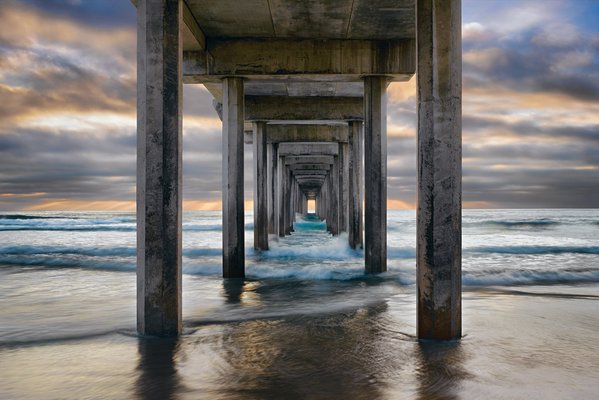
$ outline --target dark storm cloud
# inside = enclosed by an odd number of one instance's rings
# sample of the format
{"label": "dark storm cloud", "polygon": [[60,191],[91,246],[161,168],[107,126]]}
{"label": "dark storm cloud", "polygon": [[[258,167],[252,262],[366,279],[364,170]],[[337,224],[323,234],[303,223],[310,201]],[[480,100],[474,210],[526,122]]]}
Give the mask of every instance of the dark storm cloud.
{"label": "dark storm cloud", "polygon": [[471,201],[487,201],[490,197],[495,202],[505,207],[539,208],[548,207],[599,207],[596,184],[597,178],[597,171],[580,171],[555,169],[550,171],[544,169],[535,171],[528,171],[524,174],[519,170],[485,170],[478,176],[474,170],[465,170],[463,179],[464,199]]}
{"label": "dark storm cloud", "polygon": [[514,134],[523,137],[540,137],[548,139],[560,139],[578,141],[586,141],[595,142],[599,147],[599,125],[573,126],[564,125],[551,127],[542,126],[537,122],[544,122],[533,120],[521,121],[510,123],[498,120],[495,118],[492,119],[474,115],[463,115],[463,130],[465,135],[475,134],[486,129],[491,129],[495,132],[499,132],[503,131],[507,134]]}
{"label": "dark storm cloud", "polygon": [[559,94],[586,101],[599,101],[599,58],[590,56],[594,44],[588,36],[572,34],[568,40],[561,42],[540,27],[508,40],[486,31],[486,41],[464,41],[464,62],[463,69],[465,87],[484,87],[498,82],[520,92],[545,92]]}
{"label": "dark storm cloud", "polygon": [[56,134],[41,130],[24,130],[18,129],[11,134],[1,133],[0,156],[2,160],[2,178],[0,182],[0,193],[25,194],[35,192],[47,192],[53,197],[71,197],[92,199],[115,193],[117,198],[130,196],[131,187],[134,183],[135,163],[135,147],[122,145],[131,134],[127,132],[117,132],[103,137],[98,142],[88,136],[72,134]]}
{"label": "dark storm cloud", "polygon": [[136,22],[136,12],[135,8],[130,1],[126,0],[18,0],[23,4],[34,7],[51,16],[73,20],[86,25],[101,27],[109,27],[134,26]]}

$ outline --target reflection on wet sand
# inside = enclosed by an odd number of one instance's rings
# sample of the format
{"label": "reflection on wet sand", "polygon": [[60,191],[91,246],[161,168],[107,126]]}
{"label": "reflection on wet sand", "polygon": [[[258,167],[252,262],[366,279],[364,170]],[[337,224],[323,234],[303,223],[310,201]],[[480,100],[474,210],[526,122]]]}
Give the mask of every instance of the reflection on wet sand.
{"label": "reflection on wet sand", "polygon": [[388,309],[385,301],[375,305],[347,311],[340,314],[302,315],[270,320],[259,319],[246,321],[227,326],[222,333],[222,354],[227,366],[214,383],[223,390],[224,397],[232,399],[295,398],[327,398],[372,399],[380,398],[385,384],[380,378],[385,375],[384,368],[390,367],[389,360],[380,361],[381,352],[376,350],[382,337],[375,319]]}
{"label": "reflection on wet sand", "polygon": [[242,294],[244,290],[244,286],[246,281],[243,279],[236,279],[223,279],[223,296],[227,304],[236,304],[241,302]]}
{"label": "reflection on wet sand", "polygon": [[152,400],[171,399],[176,398],[176,394],[180,389],[181,385],[176,366],[176,356],[179,349],[179,343],[178,339],[166,338],[139,338],[138,344],[139,360],[137,369],[139,374],[137,380],[135,388],[136,397],[142,400]]}
{"label": "reflection on wet sand", "polygon": [[[196,330],[178,340],[158,339],[139,339],[139,375],[136,388],[138,399],[153,399],[196,398],[198,393],[224,399],[318,399],[341,398],[345,399],[414,398],[421,400],[458,399],[462,382],[471,378],[463,366],[466,358],[461,342],[419,342],[411,335],[401,331],[406,321],[395,318],[389,308],[388,300],[378,300],[374,297],[368,302],[331,311],[331,296],[339,296],[338,283],[323,283],[316,288],[300,282],[265,285],[249,280],[224,280],[221,287],[225,306],[222,310],[226,314],[220,319],[199,323]],[[294,306],[294,302],[313,297],[318,290],[320,302],[306,308]],[[377,282],[356,285],[351,289],[375,290]],[[177,367],[195,371],[180,375]],[[283,309],[277,309],[277,304],[285,304]],[[284,298],[293,292],[293,299]],[[177,353],[187,354],[183,359]],[[264,313],[267,308],[273,313]]]}
{"label": "reflection on wet sand", "polygon": [[418,400],[434,400],[436,399],[457,400],[461,398],[458,393],[460,388],[461,382],[469,378],[470,374],[464,369],[465,354],[460,341],[435,342],[433,341],[420,341],[416,353],[417,358],[416,365],[416,374],[418,382]]}

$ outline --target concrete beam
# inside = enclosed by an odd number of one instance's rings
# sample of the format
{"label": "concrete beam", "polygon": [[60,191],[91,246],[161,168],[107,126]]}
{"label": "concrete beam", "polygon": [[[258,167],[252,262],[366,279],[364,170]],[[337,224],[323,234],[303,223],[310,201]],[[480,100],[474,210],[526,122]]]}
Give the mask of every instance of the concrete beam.
{"label": "concrete beam", "polygon": [[327,176],[321,175],[317,176],[310,176],[298,177],[296,180],[301,184],[319,184],[320,187],[324,181],[326,177]]}
{"label": "concrete beam", "polygon": [[[294,142],[348,142],[347,124],[343,123],[333,124],[269,124],[267,126],[267,143]],[[246,123],[244,140],[246,144],[252,144],[253,136],[253,126],[250,131],[247,125],[252,123]]]}
{"label": "concrete beam", "polygon": [[297,170],[293,171],[294,176],[299,177],[299,176],[312,175],[326,175],[330,172],[327,170],[315,170],[307,169],[305,170]]}
{"label": "concrete beam", "polygon": [[301,155],[297,156],[288,156],[284,158],[285,165],[289,165],[290,166],[298,164],[325,164],[332,165],[334,160],[333,156],[312,156]]}
{"label": "concrete beam", "polygon": [[182,99],[180,21],[182,4],[180,0],[171,0],[159,2],[140,0],[137,9],[137,29],[138,39],[137,62],[138,69],[137,104],[137,328],[140,335],[173,336],[182,332],[181,288],[182,231]]}
{"label": "concrete beam", "polygon": [[329,165],[331,164],[324,164],[320,163],[322,164],[297,164],[289,165],[288,168],[293,171],[304,170],[329,170],[331,166]]}
{"label": "concrete beam", "polygon": [[323,155],[336,156],[338,153],[338,145],[335,143],[303,142],[296,143],[280,143],[278,151],[281,157],[287,156],[314,155]]}
{"label": "concrete beam", "polygon": [[[200,27],[196,19],[188,6],[187,1],[183,1],[183,21],[187,29],[182,32],[183,38],[183,43],[185,43],[185,50],[194,50],[199,51],[206,50],[206,38],[204,33]],[[192,45],[194,42],[197,44]],[[195,40],[190,40],[193,38]]]}
{"label": "concrete beam", "polygon": [[322,80],[359,81],[362,75],[384,75],[395,81],[407,81],[414,74],[416,67],[415,39],[383,40],[303,39],[250,39],[246,38],[234,39],[209,39],[206,49],[210,56],[203,51],[185,52],[184,75],[195,83],[200,83],[215,78],[219,79],[225,76],[237,76],[247,78],[295,78],[311,80]]}
{"label": "concrete beam", "polygon": [[267,143],[292,142],[348,142],[348,133],[347,124],[326,125],[316,124],[267,124]]}
{"label": "concrete beam", "polygon": [[323,185],[323,180],[313,180],[305,179],[307,180],[297,181],[300,186],[300,187],[304,187],[310,190],[312,190],[319,191]]}
{"label": "concrete beam", "polygon": [[363,102],[361,97],[301,97],[279,96],[246,96],[245,103],[245,120],[252,121],[258,120],[262,121],[289,120],[295,121],[308,120],[336,121],[355,120],[361,120],[363,117]]}
{"label": "concrete beam", "polygon": [[419,56],[417,85],[418,103],[418,184],[417,231],[417,334],[420,339],[459,339],[461,335],[461,181],[462,177],[461,162],[461,97],[462,93],[461,18],[461,0],[438,1],[434,0],[417,0],[417,13],[418,51]]}

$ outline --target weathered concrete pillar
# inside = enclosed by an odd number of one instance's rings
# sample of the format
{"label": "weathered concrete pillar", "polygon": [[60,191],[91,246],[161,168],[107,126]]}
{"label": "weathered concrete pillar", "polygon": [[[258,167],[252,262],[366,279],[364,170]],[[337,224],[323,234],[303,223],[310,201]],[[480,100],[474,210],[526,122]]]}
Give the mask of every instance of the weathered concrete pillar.
{"label": "weathered concrete pillar", "polygon": [[326,223],[326,228],[329,233],[331,230],[330,226],[329,211],[329,195],[330,187],[329,189],[330,171],[325,178],[321,192],[322,196],[323,216]]}
{"label": "weathered concrete pillar", "polygon": [[288,212],[288,223],[287,230],[290,234],[291,233],[294,220],[295,209],[296,205],[296,200],[295,185],[292,177],[290,173],[290,206]]}
{"label": "weathered concrete pillar", "polygon": [[418,111],[418,194],[417,217],[417,334],[420,339],[456,339],[461,337],[461,0],[438,1],[430,0],[417,0],[417,52],[418,56],[417,77]]}
{"label": "weathered concrete pillar", "polygon": [[325,209],[327,224],[328,231],[332,233],[332,207],[331,203],[332,191],[332,180],[331,182],[332,167],[330,172],[327,176],[326,183],[325,204],[326,210]]}
{"label": "weathered concrete pillar", "polygon": [[245,258],[244,249],[244,142],[243,138],[244,130],[244,95],[243,80],[239,78],[228,78],[223,78],[223,144],[222,148],[223,154],[223,163],[222,167],[223,179],[223,188],[222,192],[223,206],[223,277],[228,278],[245,277],[244,262]]}
{"label": "weathered concrete pillar", "polygon": [[285,215],[285,235],[291,234],[292,218],[293,209],[292,186],[291,171],[286,167],[284,167],[285,179],[285,199],[284,203]]}
{"label": "weathered concrete pillar", "polygon": [[293,180],[294,203],[293,208],[293,222],[297,221],[296,220],[295,215],[302,212],[300,207],[302,205],[300,197],[301,194],[299,188],[299,184],[298,186],[297,181],[294,177]]}
{"label": "weathered concrete pillar", "polygon": [[302,193],[302,204],[301,211],[303,216],[307,215],[308,211],[308,199],[305,193]]}
{"label": "weathered concrete pillar", "polygon": [[137,7],[138,60],[137,115],[137,317],[137,329],[141,335],[172,336],[179,334],[182,328],[181,291],[182,222],[182,72],[181,68],[182,52],[181,39],[179,34],[182,12],[182,2],[178,0],[153,1],[139,0]]}
{"label": "weathered concrete pillar", "polygon": [[267,147],[266,122],[254,122],[254,129],[253,147],[254,151],[254,248],[258,250],[268,250],[268,200],[267,196],[268,192],[267,155]]}
{"label": "weathered concrete pillar", "polygon": [[388,81],[386,77],[380,76],[366,76],[364,80],[364,139],[365,161],[365,261],[366,271],[372,273],[383,272],[387,270],[387,176],[387,153],[386,112],[387,100],[386,89]]}
{"label": "weathered concrete pillar", "polygon": [[285,193],[286,183],[285,174],[286,170],[283,157],[279,157],[278,164],[277,172],[278,178],[277,189],[278,187],[277,196],[277,209],[278,229],[278,233],[277,231],[279,237],[284,237],[286,232],[285,225]]}
{"label": "weathered concrete pillar", "polygon": [[363,247],[363,228],[362,205],[362,121],[350,121],[349,126],[349,176],[349,196],[348,200],[349,218],[349,241],[350,247],[354,249]]}
{"label": "weathered concrete pillar", "polygon": [[323,219],[323,217],[321,211],[321,201],[322,203],[321,197],[322,187],[321,190],[316,196],[315,203],[315,212],[317,216],[321,219]]}
{"label": "weathered concrete pillar", "polygon": [[338,175],[339,183],[339,198],[338,202],[339,212],[339,232],[347,232],[347,202],[346,198],[347,192],[346,171],[347,157],[347,143],[339,143],[339,177]]}
{"label": "weathered concrete pillar", "polygon": [[270,186],[269,195],[269,205],[270,209],[269,220],[269,233],[277,236],[278,230],[278,194],[279,188],[278,184],[279,180],[278,173],[278,143],[273,143],[270,147],[271,150],[270,165],[268,170]]}
{"label": "weathered concrete pillar", "polygon": [[334,235],[338,235],[340,231],[339,226],[339,218],[340,206],[339,202],[340,196],[340,158],[338,155],[334,157],[334,162],[331,170],[329,174],[331,186],[331,194],[329,203],[331,211],[330,213],[331,225],[331,233]]}
{"label": "weathered concrete pillar", "polygon": [[268,227],[268,233],[273,235],[274,231],[273,218],[274,211],[272,198],[273,194],[273,182],[272,178],[274,174],[273,173],[273,143],[267,143],[267,168],[266,166],[267,174],[267,205]]}
{"label": "weathered concrete pillar", "polygon": [[345,216],[344,221],[343,231],[348,233],[349,227],[349,143],[342,143],[343,152],[344,156],[343,175],[344,186],[343,205],[343,212]]}

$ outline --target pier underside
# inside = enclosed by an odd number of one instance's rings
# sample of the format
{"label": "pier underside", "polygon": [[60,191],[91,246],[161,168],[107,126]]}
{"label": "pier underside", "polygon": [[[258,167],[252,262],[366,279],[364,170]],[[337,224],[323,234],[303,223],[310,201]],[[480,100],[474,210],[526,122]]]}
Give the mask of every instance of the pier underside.
{"label": "pier underside", "polygon": [[242,279],[245,275],[243,172],[244,142],[253,144],[254,172],[254,248],[267,252],[270,240],[290,234],[296,214],[306,214],[308,200],[315,200],[317,213],[333,236],[346,231],[351,248],[364,248],[366,272],[378,274],[387,270],[387,91],[389,83],[408,81],[417,71],[418,101],[418,336],[424,339],[455,339],[461,335],[461,0],[253,0],[249,1],[177,0],[137,0],[138,24],[138,331],[151,335],[172,335],[181,332],[181,102],[182,84],[203,84],[210,92],[223,125],[223,277]]}

